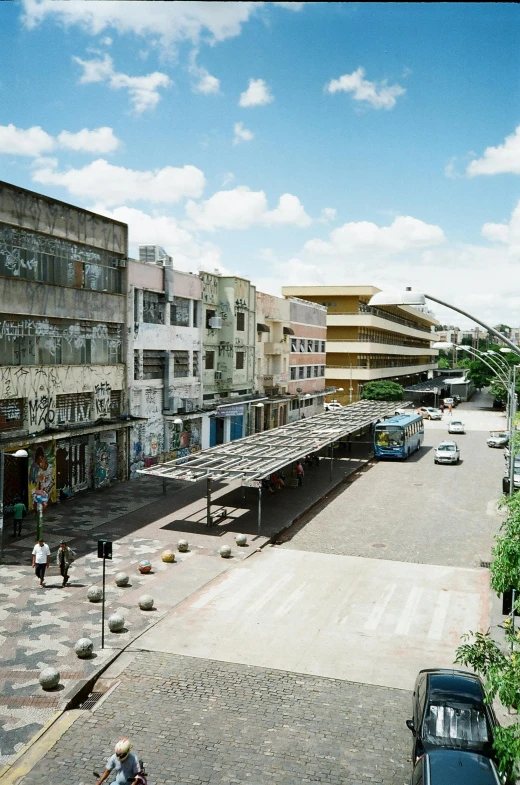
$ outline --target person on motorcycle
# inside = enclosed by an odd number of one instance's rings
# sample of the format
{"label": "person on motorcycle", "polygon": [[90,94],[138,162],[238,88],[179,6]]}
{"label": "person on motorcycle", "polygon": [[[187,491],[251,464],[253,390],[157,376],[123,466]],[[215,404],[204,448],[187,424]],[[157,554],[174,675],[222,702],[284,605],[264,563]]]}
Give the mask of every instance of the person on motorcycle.
{"label": "person on motorcycle", "polygon": [[141,774],[141,769],[139,761],[136,755],[130,751],[132,745],[128,739],[124,738],[119,740],[115,746],[115,753],[108,759],[105,771],[98,780],[96,785],[100,785],[114,772],[116,776],[111,785],[126,785],[128,782],[134,785],[138,785],[143,781],[139,775]]}

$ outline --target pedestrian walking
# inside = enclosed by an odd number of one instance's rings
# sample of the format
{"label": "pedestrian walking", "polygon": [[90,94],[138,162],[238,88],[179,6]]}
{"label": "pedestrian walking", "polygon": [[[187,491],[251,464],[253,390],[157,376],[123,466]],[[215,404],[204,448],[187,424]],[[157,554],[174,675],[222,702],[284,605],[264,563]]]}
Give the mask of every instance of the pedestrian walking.
{"label": "pedestrian walking", "polygon": [[139,781],[144,781],[139,776],[141,773],[141,767],[137,756],[131,752],[131,742],[127,739],[121,739],[115,746],[115,753],[108,759],[105,771],[98,780],[96,785],[101,785],[113,772],[116,778],[112,781],[112,785],[122,785],[128,783],[138,785]]}
{"label": "pedestrian walking", "polygon": [[25,505],[21,500],[19,496],[17,496],[14,501],[13,510],[14,515],[13,520],[13,536],[20,536],[22,531],[22,526],[23,518],[27,513],[27,509]]}
{"label": "pedestrian walking", "polygon": [[453,407],[451,403],[450,403],[448,407],[449,414],[451,415],[452,413]]}
{"label": "pedestrian walking", "polygon": [[40,582],[40,587],[44,587],[44,581],[46,568],[49,566],[50,560],[50,549],[43,539],[39,539],[33,549],[32,554],[32,567],[35,568],[35,573]]}
{"label": "pedestrian walking", "polygon": [[298,461],[296,467],[297,482],[299,487],[302,486],[303,482],[304,473],[304,469],[302,464],[301,461]]}
{"label": "pedestrian walking", "polygon": [[77,556],[71,548],[66,545],[65,541],[62,540],[57,553],[57,564],[60,570],[60,573],[63,579],[62,587],[65,587],[69,581],[68,574],[70,566]]}

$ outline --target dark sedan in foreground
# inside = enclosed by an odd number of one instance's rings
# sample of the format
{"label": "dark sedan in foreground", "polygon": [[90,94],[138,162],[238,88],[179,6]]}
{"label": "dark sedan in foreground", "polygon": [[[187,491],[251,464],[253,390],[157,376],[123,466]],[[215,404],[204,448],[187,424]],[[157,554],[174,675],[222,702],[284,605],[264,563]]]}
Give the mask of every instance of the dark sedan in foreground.
{"label": "dark sedan in foreground", "polygon": [[422,756],[418,759],[411,778],[411,785],[501,785],[501,781],[493,761],[486,757],[475,753],[465,751],[448,749],[439,749]]}

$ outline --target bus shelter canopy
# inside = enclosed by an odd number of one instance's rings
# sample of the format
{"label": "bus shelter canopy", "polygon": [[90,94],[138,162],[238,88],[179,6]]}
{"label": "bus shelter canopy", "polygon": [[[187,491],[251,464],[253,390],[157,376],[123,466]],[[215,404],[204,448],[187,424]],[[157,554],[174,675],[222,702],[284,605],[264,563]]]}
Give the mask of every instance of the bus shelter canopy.
{"label": "bus shelter canopy", "polygon": [[340,439],[360,431],[381,419],[394,415],[397,407],[406,406],[403,402],[361,401],[333,412],[329,412],[302,419],[293,423],[210,448],[197,453],[139,470],[138,474],[188,482],[195,482],[207,478],[223,481],[242,480],[242,485],[256,487],[262,478],[332,444]]}

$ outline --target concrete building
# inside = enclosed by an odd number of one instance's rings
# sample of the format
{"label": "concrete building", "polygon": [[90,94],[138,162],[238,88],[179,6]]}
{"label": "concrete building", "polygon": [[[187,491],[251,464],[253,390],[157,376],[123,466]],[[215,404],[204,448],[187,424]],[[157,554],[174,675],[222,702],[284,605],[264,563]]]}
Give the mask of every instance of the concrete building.
{"label": "concrete building", "polygon": [[[45,491],[51,503],[60,498],[60,491],[73,493],[92,487],[101,488],[115,479],[127,479],[129,422],[120,418],[127,413],[124,358],[125,272],[127,253],[127,225],[0,181],[0,450],[5,456],[5,473],[0,493],[7,511],[17,494],[32,508],[34,491]],[[15,459],[11,454],[22,447],[29,453],[29,459]]]}
{"label": "concrete building", "polygon": [[480,343],[488,341],[489,337],[487,330],[477,326],[470,329],[462,329],[458,327],[451,327],[445,330],[435,330],[435,341],[443,341],[459,345],[463,344],[472,346],[475,348],[479,348]]}
{"label": "concrete building", "polygon": [[256,293],[256,327],[257,331],[256,354],[256,380],[259,393],[266,397],[266,401],[253,405],[256,407],[252,432],[266,430],[286,424],[289,419],[290,399],[288,395],[290,344],[291,329],[290,324],[290,304],[288,300],[260,292]]}
{"label": "concrete building", "polygon": [[155,264],[162,267],[173,267],[173,261],[172,257],[168,255],[164,248],[156,245],[140,245],[138,248],[140,262],[150,264]]}
{"label": "concrete building", "polygon": [[[290,351],[288,392],[292,396],[289,421],[311,416],[322,412],[326,391],[326,349],[327,327],[327,308],[320,304],[292,296],[289,298],[290,316]],[[291,287],[284,287],[281,292],[287,295]]]}
{"label": "concrete building", "polygon": [[128,261],[128,348],[127,361],[130,414],[144,419],[131,428],[130,475],[134,478],[136,470],[167,460],[180,457],[201,449],[202,437],[201,336],[202,282],[198,276],[177,271],[167,266],[158,265],[152,255],[149,262]]}
{"label": "concrete building", "polygon": [[211,413],[210,422],[209,445],[204,441],[204,446],[212,446],[240,438],[251,432],[252,405],[263,397],[256,394],[255,371],[256,305],[256,288],[246,279],[201,272],[203,307],[202,319],[203,351],[203,405],[205,410]]}
{"label": "concrete building", "polygon": [[427,378],[437,366],[436,360],[437,350],[431,349],[431,342],[437,339],[437,335],[431,333],[432,327],[438,323],[429,312],[406,306],[386,306],[382,308],[368,307],[368,300],[380,289],[370,286],[334,286],[283,287],[282,292],[285,296],[296,297],[319,304],[327,309],[326,379],[327,385],[345,389],[334,396],[342,403],[357,401],[366,382],[381,379],[396,381],[406,386]]}

